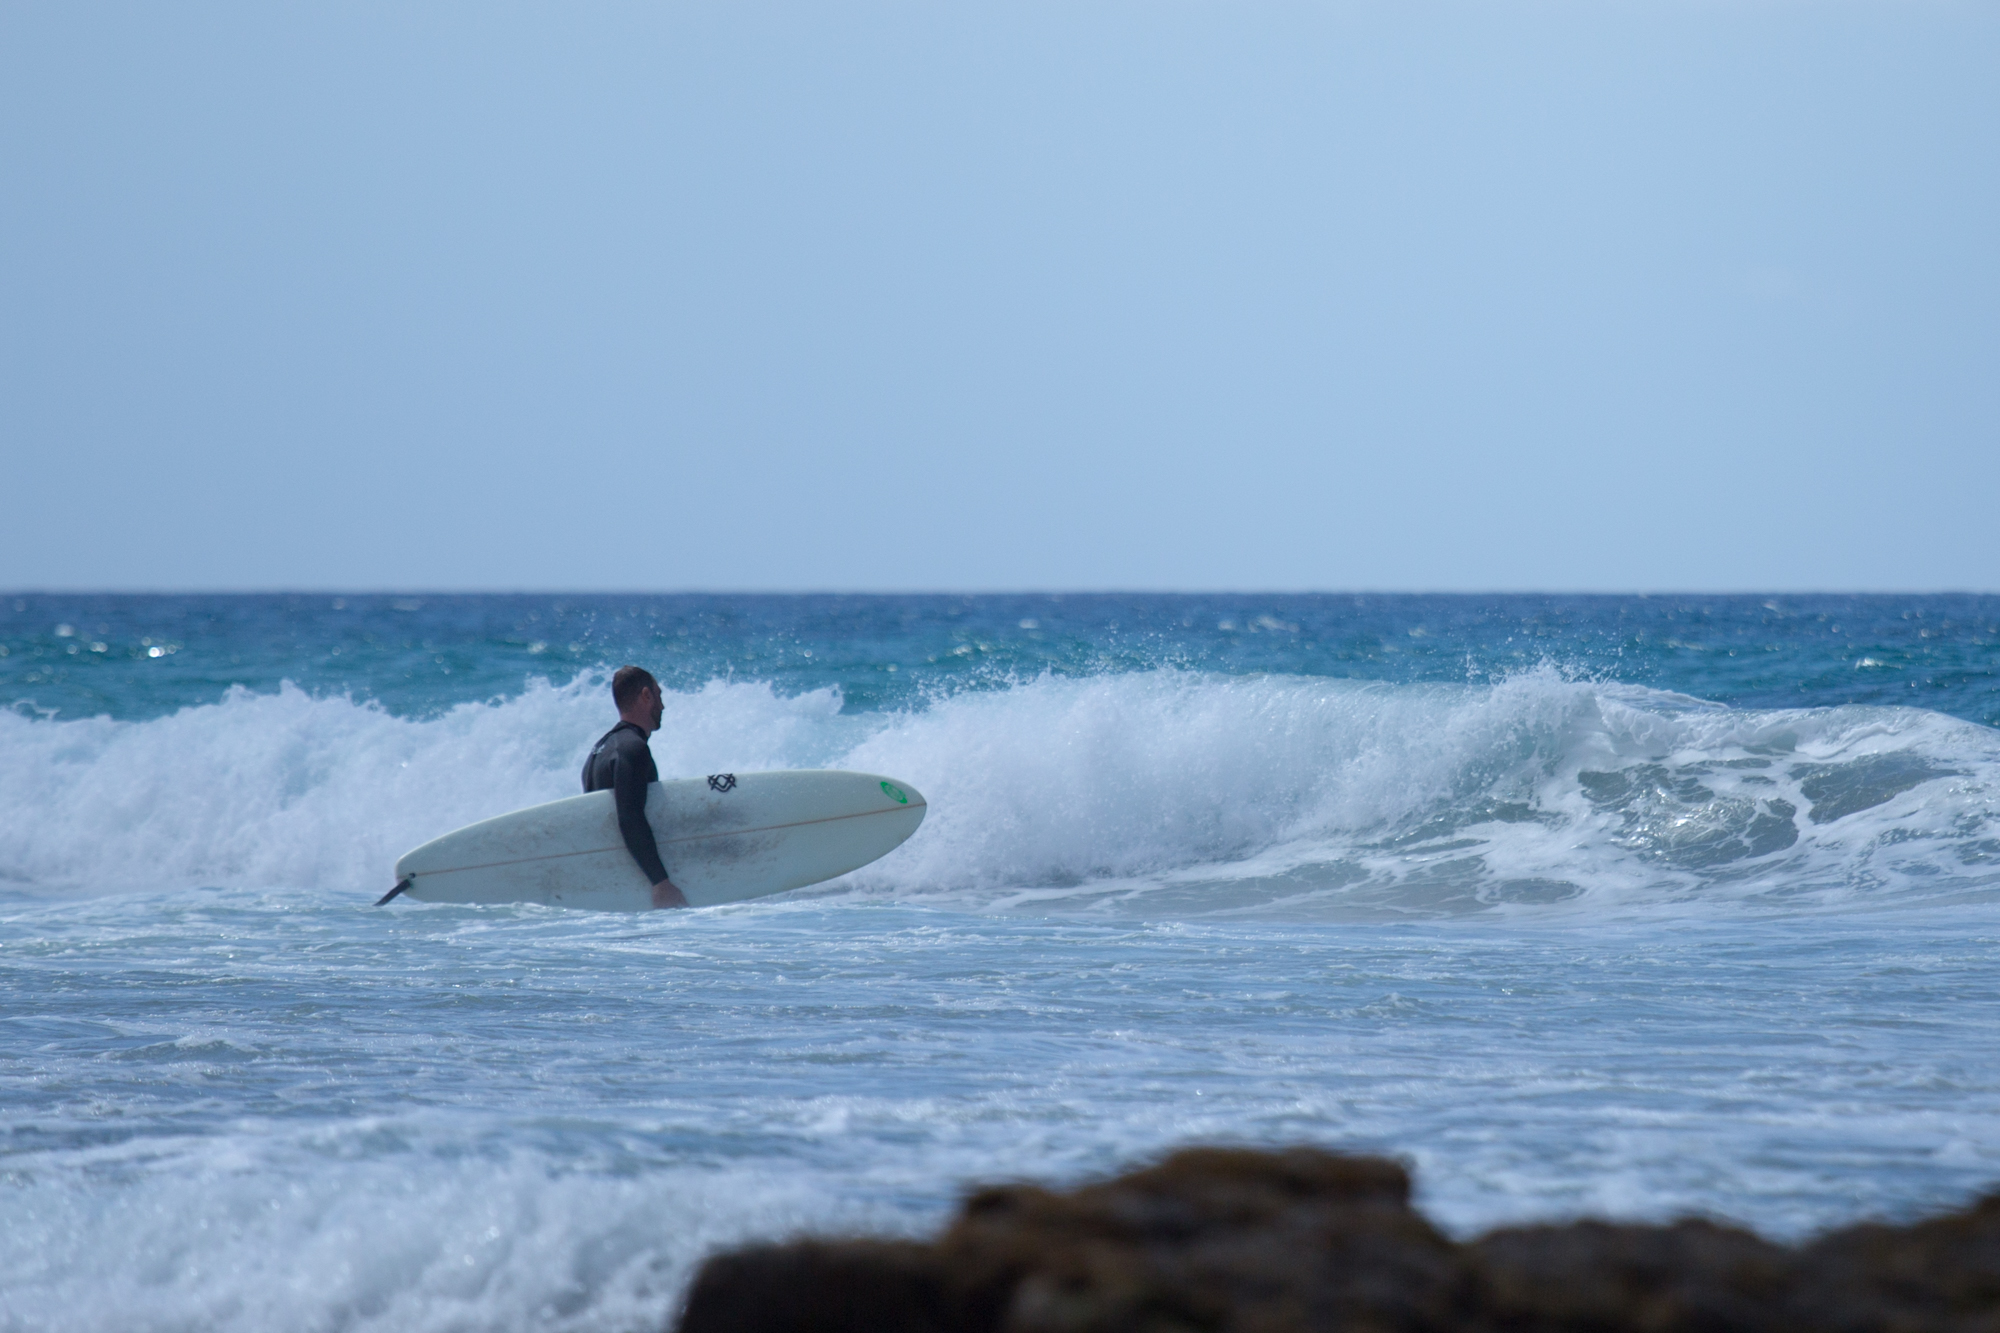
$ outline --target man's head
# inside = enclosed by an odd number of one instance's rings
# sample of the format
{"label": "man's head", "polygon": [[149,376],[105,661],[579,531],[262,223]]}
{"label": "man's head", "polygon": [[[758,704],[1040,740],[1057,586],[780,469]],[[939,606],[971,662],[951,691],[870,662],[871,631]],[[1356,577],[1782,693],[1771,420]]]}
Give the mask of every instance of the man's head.
{"label": "man's head", "polygon": [[634,665],[619,667],[612,679],[612,693],[621,719],[642,727],[648,734],[658,730],[663,713],[663,700],[659,684],[647,670]]}

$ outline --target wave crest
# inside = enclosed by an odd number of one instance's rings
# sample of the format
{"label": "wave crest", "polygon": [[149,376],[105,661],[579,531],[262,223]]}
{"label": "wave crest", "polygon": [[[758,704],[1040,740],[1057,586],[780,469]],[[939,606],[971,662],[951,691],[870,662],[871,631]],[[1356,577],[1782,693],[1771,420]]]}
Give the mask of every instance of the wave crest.
{"label": "wave crest", "polygon": [[[1635,903],[1718,896],[1839,901],[1991,893],[2000,879],[1992,794],[2000,763],[2000,733],[1923,710],[1878,707],[1737,711],[1662,692],[1574,680],[1546,668],[1483,686],[1400,685],[1280,676],[1225,677],[1170,670],[1071,679],[1047,677],[939,698],[906,713],[846,714],[834,690],[784,697],[765,682],[719,682],[672,696],[653,751],[667,774],[827,765],[904,776],[927,792],[932,812],[920,835],[884,862],[812,892],[983,904],[1032,902],[1167,915],[1214,912],[1436,913],[1568,901]],[[571,793],[585,749],[607,725],[600,677],[592,675],[414,721],[348,698],[234,690],[218,702],[142,723],[0,716],[0,875],[24,889],[234,886],[374,893],[402,850],[471,820]]]}

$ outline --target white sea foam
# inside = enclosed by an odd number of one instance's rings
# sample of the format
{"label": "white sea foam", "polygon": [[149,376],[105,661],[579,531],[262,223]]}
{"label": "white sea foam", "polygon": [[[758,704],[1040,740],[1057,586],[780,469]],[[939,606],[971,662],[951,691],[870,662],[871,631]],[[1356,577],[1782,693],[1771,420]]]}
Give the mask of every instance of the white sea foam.
{"label": "white sea foam", "polygon": [[[233,689],[219,702],[141,723],[99,718],[58,722],[0,711],[0,877],[20,884],[70,888],[207,885],[363,889],[380,882],[401,851],[451,828],[515,808],[573,794],[583,755],[605,724],[601,681],[587,676],[564,687],[536,684],[511,701],[461,704],[436,719],[410,720],[344,697],[314,697],[290,685],[271,695]],[[766,685],[716,685],[668,698],[667,731],[653,746],[665,771],[800,766],[840,732],[839,701],[829,690],[781,700]]]}
{"label": "white sea foam", "polygon": [[[945,697],[902,713],[847,714],[831,689],[787,698],[761,682],[720,682],[672,696],[653,751],[666,774],[829,765],[888,772],[917,784],[932,802],[925,829],[893,857],[821,892],[1192,912],[1262,909],[1419,912],[1730,896],[1839,899],[1990,891],[2000,856],[1994,804],[2000,733],[1922,710],[1866,707],[1751,712],[1538,670],[1484,686],[1399,685],[1293,677],[1222,677],[1166,670],[1075,679],[1048,677]],[[379,890],[397,854],[456,825],[572,792],[584,750],[604,724],[601,679],[586,677],[415,721],[345,698],[234,690],[219,702],[146,722],[0,717],[0,876],[29,891],[220,885],[359,892]]]}
{"label": "white sea foam", "polygon": [[796,1165],[650,1171],[641,1178],[569,1171],[530,1149],[450,1159],[384,1151],[369,1138],[402,1139],[410,1126],[378,1130],[364,1123],[289,1135],[263,1124],[176,1145],[147,1140],[145,1169],[111,1172],[100,1182],[16,1165],[8,1225],[0,1237],[0,1330],[38,1333],[139,1328],[171,1333],[199,1330],[337,1329],[405,1333],[473,1329],[583,1330],[656,1328],[704,1252],[817,1224],[878,1231],[910,1225],[894,1211],[842,1204],[832,1182],[803,1179]]}

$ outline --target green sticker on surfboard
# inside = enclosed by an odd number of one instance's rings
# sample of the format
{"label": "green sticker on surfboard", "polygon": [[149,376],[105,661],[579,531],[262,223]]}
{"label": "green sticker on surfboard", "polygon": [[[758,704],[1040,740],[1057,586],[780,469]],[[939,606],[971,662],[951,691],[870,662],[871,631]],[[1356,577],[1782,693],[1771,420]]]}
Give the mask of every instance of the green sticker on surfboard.
{"label": "green sticker on surfboard", "polygon": [[908,796],[899,788],[889,781],[884,780],[880,784],[882,790],[888,795],[892,797],[900,804],[908,805]]}

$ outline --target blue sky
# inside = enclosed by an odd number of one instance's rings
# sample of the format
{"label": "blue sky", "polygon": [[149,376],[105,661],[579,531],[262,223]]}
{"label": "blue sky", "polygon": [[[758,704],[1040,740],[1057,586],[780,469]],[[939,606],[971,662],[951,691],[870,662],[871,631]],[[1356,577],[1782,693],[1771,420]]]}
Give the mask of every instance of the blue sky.
{"label": "blue sky", "polygon": [[2000,77],[2000,6],[1965,3],[1652,2],[887,4],[0,6],[0,588],[1274,589],[2000,589]]}

